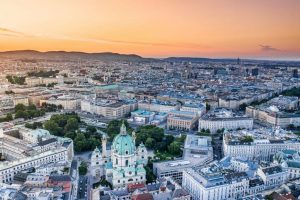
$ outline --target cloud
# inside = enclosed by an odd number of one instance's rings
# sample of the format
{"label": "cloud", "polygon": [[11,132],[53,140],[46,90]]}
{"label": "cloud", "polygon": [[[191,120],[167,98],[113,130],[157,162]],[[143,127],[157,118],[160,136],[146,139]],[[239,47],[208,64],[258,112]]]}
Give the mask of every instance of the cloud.
{"label": "cloud", "polygon": [[177,44],[161,43],[144,42],[136,41],[114,40],[102,38],[94,38],[78,37],[62,35],[41,35],[38,37],[43,37],[51,39],[62,40],[74,41],[83,42],[106,44],[110,44],[127,45],[149,46],[162,46],[166,47],[183,48],[210,48],[207,46],[203,45],[195,43],[196,44],[186,43],[179,43]]}
{"label": "cloud", "polygon": [[260,46],[262,51],[279,51],[279,49],[273,47],[268,45],[258,45]]}
{"label": "cloud", "polygon": [[56,35],[44,34],[38,35],[34,34],[30,34],[9,29],[1,27],[0,28],[0,36],[11,37],[27,37],[44,38],[58,40],[72,41],[85,42],[91,43],[108,44],[128,45],[149,46],[159,46],[177,48],[195,49],[204,48],[208,48],[210,47],[205,45],[194,43],[179,43],[175,44],[165,43],[159,43],[145,42],[135,41],[115,40],[103,38],[92,38],[78,37],[63,35]]}
{"label": "cloud", "polygon": [[15,37],[28,36],[30,36],[24,33],[9,29],[1,27],[0,28],[0,36]]}

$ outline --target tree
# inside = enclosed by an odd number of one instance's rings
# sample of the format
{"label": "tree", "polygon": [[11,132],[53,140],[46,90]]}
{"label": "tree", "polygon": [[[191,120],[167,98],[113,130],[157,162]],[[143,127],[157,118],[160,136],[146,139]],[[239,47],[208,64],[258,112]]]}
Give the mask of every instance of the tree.
{"label": "tree", "polygon": [[152,149],[155,143],[155,140],[152,138],[147,138],[146,143],[145,141],[145,146],[148,148]]}
{"label": "tree", "polygon": [[151,171],[152,167],[149,166],[152,164],[149,164],[151,161],[149,161],[149,162],[147,166],[144,167],[146,172],[146,177],[147,183],[153,183],[156,179],[155,174],[154,176],[152,169]]}
{"label": "tree", "polygon": [[164,141],[156,143],[155,144],[154,149],[158,151],[162,152],[166,151],[168,146],[166,142]]}
{"label": "tree", "polygon": [[10,121],[13,120],[13,117],[11,113],[8,113],[6,116],[6,121]]}
{"label": "tree", "polygon": [[27,108],[29,110],[37,110],[36,106],[34,104],[30,104]]}
{"label": "tree", "polygon": [[88,168],[87,164],[85,162],[81,162],[81,163],[78,169],[79,171],[79,175],[83,176],[87,174]]}
{"label": "tree", "polygon": [[174,140],[175,139],[173,135],[166,135],[165,139],[166,143],[167,146],[171,144]]}
{"label": "tree", "polygon": [[246,103],[242,103],[239,107],[239,110],[244,111],[246,110],[247,104]]}
{"label": "tree", "polygon": [[88,133],[93,134],[97,132],[97,129],[93,126],[88,126],[86,130]]}
{"label": "tree", "polygon": [[20,111],[25,111],[26,110],[26,106],[23,104],[17,104],[15,107],[15,112]]}
{"label": "tree", "polygon": [[67,123],[65,127],[64,126],[64,130],[65,132],[69,131],[73,131],[77,130],[79,125],[78,126],[78,122],[77,119],[73,118],[71,118],[67,120]]}
{"label": "tree", "polygon": [[289,124],[287,127],[288,130],[294,130],[295,128],[294,124]]}
{"label": "tree", "polygon": [[100,140],[94,137],[90,137],[87,142],[88,144],[89,149],[95,149],[97,147],[101,146],[101,144]]}
{"label": "tree", "polygon": [[76,133],[71,131],[67,132],[64,136],[65,137],[72,138],[70,139],[74,140],[76,136]]}
{"label": "tree", "polygon": [[206,101],[206,111],[208,112],[211,108],[210,103],[209,105]]}
{"label": "tree", "polygon": [[55,121],[51,120],[49,120],[44,123],[44,128],[50,132],[51,134],[56,135],[62,136],[62,134],[58,125]]}
{"label": "tree", "polygon": [[241,140],[242,143],[249,143],[253,142],[253,138],[250,136],[244,136]]}
{"label": "tree", "polygon": [[22,118],[27,119],[28,117],[28,116],[27,112],[20,110],[18,110],[15,115],[16,120],[18,118]]}
{"label": "tree", "polygon": [[79,132],[79,134],[78,132],[74,140],[75,147],[75,151],[78,152],[85,151],[87,147],[87,143],[85,135],[83,133]]}
{"label": "tree", "polygon": [[179,143],[175,141],[171,143],[168,148],[170,154],[171,153],[173,155],[180,155],[181,151],[180,147],[180,143]]}

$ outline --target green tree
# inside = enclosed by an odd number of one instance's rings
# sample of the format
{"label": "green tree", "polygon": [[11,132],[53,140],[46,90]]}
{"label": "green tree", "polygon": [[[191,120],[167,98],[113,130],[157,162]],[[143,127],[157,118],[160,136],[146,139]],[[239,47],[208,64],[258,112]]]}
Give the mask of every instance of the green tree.
{"label": "green tree", "polygon": [[97,147],[100,147],[101,145],[101,144],[100,140],[94,137],[90,137],[87,142],[88,144],[88,148],[93,150],[94,149]]}
{"label": "green tree", "polygon": [[83,176],[87,174],[88,168],[87,164],[85,162],[81,162],[81,163],[78,169],[79,173],[79,175]]}
{"label": "green tree", "polygon": [[11,113],[8,113],[6,116],[6,121],[10,121],[13,120],[13,117]]}
{"label": "green tree", "polygon": [[44,128],[54,135],[61,136],[62,136],[62,135],[61,131],[58,125],[55,121],[51,120],[49,120],[44,123]]}
{"label": "green tree", "polygon": [[86,138],[84,134],[80,132],[79,131],[76,135],[75,139],[74,140],[75,148],[74,148],[76,152],[78,152],[85,151],[87,147],[87,143]]}
{"label": "green tree", "polygon": [[28,115],[26,111],[18,110],[15,115],[16,120],[18,118],[22,118],[27,119],[28,117]]}
{"label": "green tree", "polygon": [[67,137],[72,139],[73,141],[75,139],[76,135],[76,133],[72,131],[68,131],[70,132],[65,133],[64,137]]}
{"label": "green tree", "polygon": [[175,139],[173,135],[166,135],[165,138],[166,144],[167,146],[171,144]]}
{"label": "green tree", "polygon": [[246,103],[242,103],[239,107],[239,110],[244,111],[246,110],[247,104]]}
{"label": "green tree", "polygon": [[206,101],[205,105],[206,103],[206,111],[209,111],[211,108],[210,103],[209,105]]}
{"label": "green tree", "polygon": [[[156,150],[161,152],[165,152],[166,151],[168,146],[166,142],[164,141],[160,142],[155,143],[154,148]],[[151,148],[153,148],[152,146]]]}
{"label": "green tree", "polygon": [[180,155],[181,151],[180,147],[180,143],[179,143],[175,141],[176,142],[172,142],[168,147],[169,153],[171,153],[173,155]]}
{"label": "green tree", "polygon": [[146,143],[145,141],[145,146],[150,149],[152,149],[154,147],[155,141],[153,138],[147,138]]}
{"label": "green tree", "polygon": [[17,104],[15,107],[15,112],[20,111],[25,111],[26,110],[26,106],[23,104]]}
{"label": "green tree", "polygon": [[95,134],[97,131],[97,129],[93,126],[88,126],[86,130],[87,130],[87,132],[91,134]]}
{"label": "green tree", "polygon": [[69,118],[67,121],[67,123],[65,127],[64,126],[64,130],[65,132],[69,131],[73,131],[77,130],[79,125],[77,119],[73,118]]}

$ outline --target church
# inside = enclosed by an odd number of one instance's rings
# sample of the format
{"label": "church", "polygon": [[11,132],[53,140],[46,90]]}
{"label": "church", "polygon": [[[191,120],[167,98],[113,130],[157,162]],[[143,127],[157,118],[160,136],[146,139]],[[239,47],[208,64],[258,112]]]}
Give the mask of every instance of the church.
{"label": "church", "polygon": [[147,150],[142,142],[137,148],[135,142],[136,136],[134,131],[132,134],[132,136],[127,133],[126,127],[123,123],[120,129],[120,133],[115,137],[111,146],[111,150],[108,154],[106,149],[107,141],[107,137],[103,134],[102,141],[102,154],[97,147],[92,154],[91,160],[91,164],[92,172],[94,176],[103,176],[104,174],[106,180],[112,184],[113,188],[118,188],[126,186],[127,184],[144,183],[146,182],[146,172],[143,166],[147,165],[148,159]]}

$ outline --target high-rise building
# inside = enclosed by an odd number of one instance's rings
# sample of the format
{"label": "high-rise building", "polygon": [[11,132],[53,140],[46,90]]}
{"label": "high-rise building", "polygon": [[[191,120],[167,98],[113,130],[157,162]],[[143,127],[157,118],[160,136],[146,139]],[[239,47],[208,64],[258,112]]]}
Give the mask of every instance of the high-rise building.
{"label": "high-rise building", "polygon": [[298,78],[299,77],[298,74],[298,69],[293,69],[292,74],[293,79],[294,78]]}
{"label": "high-rise building", "polygon": [[251,75],[254,76],[258,76],[258,68],[255,68],[251,70]]}

